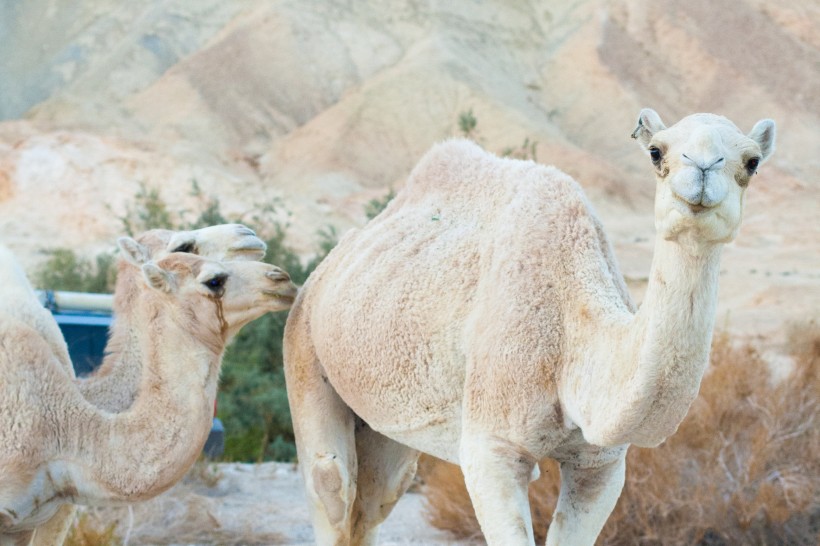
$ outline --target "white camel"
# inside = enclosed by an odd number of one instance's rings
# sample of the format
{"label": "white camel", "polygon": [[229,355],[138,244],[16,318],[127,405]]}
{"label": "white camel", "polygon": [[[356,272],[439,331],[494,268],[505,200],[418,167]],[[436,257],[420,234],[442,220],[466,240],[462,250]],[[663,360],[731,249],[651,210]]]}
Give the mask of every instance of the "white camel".
{"label": "white camel", "polygon": [[148,250],[132,239],[120,239],[123,257],[144,275],[141,282],[134,283],[126,312],[134,351],[122,352],[122,360],[140,359],[144,368],[137,397],[130,409],[116,414],[101,410],[86,401],[47,340],[31,324],[0,310],[0,545],[29,543],[34,529],[49,520],[65,503],[97,505],[131,502],[152,497],[176,483],[197,457],[209,430],[220,364],[226,341],[245,324],[267,312],[289,308],[296,291],[293,283],[282,278],[279,268],[256,262],[218,262],[187,254],[173,254],[157,262],[145,262]]}
{"label": "white camel", "polygon": [[377,218],[359,231],[348,234],[308,279],[290,313],[285,332],[285,369],[299,457],[318,544],[374,544],[379,526],[409,484],[420,451],[460,465],[487,544],[505,546],[534,544],[527,488],[541,458],[552,457],[561,463],[561,491],[546,544],[593,545],[623,486],[627,445],[655,446],[674,432],[697,393],[708,357],[715,315],[721,246],[735,237],[740,223],[745,190],[756,169],[774,150],[775,122],[762,119],[746,136],[725,117],[696,113],[667,128],[653,110],[643,109],[633,136],[648,153],[656,179],[656,247],[644,303],[636,312],[600,221],[576,182],[557,169],[525,161],[495,158],[468,141],[450,141],[434,147],[416,166],[405,187]]}

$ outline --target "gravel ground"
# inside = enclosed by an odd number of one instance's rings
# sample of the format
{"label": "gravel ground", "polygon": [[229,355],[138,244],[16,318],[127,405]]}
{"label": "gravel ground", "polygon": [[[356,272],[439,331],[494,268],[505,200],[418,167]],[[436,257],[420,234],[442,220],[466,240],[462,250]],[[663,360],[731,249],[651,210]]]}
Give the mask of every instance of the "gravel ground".
{"label": "gravel ground", "polygon": [[[314,544],[301,477],[295,465],[278,463],[247,464],[224,463],[207,465],[198,464],[183,481],[159,497],[133,506],[129,515],[129,508],[89,509],[91,520],[106,525],[115,521],[118,535],[130,546],[143,545],[310,545]],[[423,497],[420,493],[409,492],[404,495],[382,527],[379,543],[385,546],[415,544],[471,546],[484,543],[480,541],[457,540],[428,524],[424,517]]]}

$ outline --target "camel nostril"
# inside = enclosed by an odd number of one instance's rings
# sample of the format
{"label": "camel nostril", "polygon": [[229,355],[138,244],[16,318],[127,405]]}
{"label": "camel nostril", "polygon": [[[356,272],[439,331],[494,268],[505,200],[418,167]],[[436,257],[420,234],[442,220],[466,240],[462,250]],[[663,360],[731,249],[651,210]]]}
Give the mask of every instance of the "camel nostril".
{"label": "camel nostril", "polygon": [[721,157],[711,160],[702,160],[698,161],[693,159],[684,153],[681,154],[683,164],[690,166],[696,167],[704,173],[708,171],[721,166],[725,160],[725,158]]}
{"label": "camel nostril", "polygon": [[274,281],[289,281],[290,277],[286,271],[280,270],[273,270],[266,273],[266,276],[270,279]]}
{"label": "camel nostril", "polygon": [[704,170],[709,170],[722,165],[724,161],[725,157],[721,157],[716,160]]}

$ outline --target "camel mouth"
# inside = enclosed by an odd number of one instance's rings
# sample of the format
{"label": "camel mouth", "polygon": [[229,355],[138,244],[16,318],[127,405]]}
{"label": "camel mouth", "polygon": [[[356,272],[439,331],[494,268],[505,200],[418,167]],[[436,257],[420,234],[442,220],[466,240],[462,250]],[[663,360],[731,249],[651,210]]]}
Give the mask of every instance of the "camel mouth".
{"label": "camel mouth", "polygon": [[272,298],[283,304],[292,305],[296,298],[297,292],[296,288],[283,292],[272,290],[267,290],[263,291],[263,294],[268,297]]}
{"label": "camel mouth", "polygon": [[242,248],[234,248],[229,250],[228,259],[235,260],[239,260],[260,261],[265,255],[267,249],[256,247],[246,247]]}
{"label": "camel mouth", "polygon": [[247,239],[228,248],[227,255],[232,258],[241,257],[250,257],[255,259],[258,257],[264,257],[267,247],[264,242],[255,237],[250,237]]}
{"label": "camel mouth", "polygon": [[714,210],[714,207],[710,207],[702,204],[694,204],[687,201],[682,198],[677,197],[679,204],[684,208],[688,210],[692,215],[696,216],[704,214]]}

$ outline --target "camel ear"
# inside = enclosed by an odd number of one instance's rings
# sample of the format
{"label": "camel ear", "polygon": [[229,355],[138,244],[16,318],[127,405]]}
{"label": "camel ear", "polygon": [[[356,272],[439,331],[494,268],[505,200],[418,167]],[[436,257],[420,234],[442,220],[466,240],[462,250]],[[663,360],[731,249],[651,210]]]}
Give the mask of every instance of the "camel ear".
{"label": "camel ear", "polygon": [[139,267],[148,262],[150,259],[148,249],[130,237],[121,237],[116,241],[124,259],[133,265]]}
{"label": "camel ear", "polygon": [[659,115],[653,110],[649,108],[645,108],[640,111],[637,123],[637,126],[631,135],[632,138],[637,140],[640,145],[646,150],[654,134],[667,128],[663,123]]}
{"label": "camel ear", "polygon": [[757,122],[751,131],[747,136],[756,142],[759,146],[761,150],[761,156],[760,161],[761,163],[770,157],[775,148],[776,131],[775,122],[770,119],[764,119]]}
{"label": "camel ear", "polygon": [[165,292],[170,292],[173,287],[173,279],[172,275],[152,262],[142,265],[142,271],[148,285],[157,290]]}

